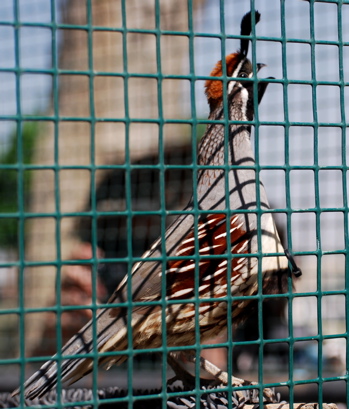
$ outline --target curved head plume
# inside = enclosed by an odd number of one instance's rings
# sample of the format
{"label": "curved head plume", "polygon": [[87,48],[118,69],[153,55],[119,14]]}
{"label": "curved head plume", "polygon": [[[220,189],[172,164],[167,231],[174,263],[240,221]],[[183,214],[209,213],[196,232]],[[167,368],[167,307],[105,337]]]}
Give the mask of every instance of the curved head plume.
{"label": "curved head plume", "polygon": [[[248,36],[251,34],[252,30],[252,15],[250,11],[243,16],[241,23],[241,33],[240,31],[241,36]],[[249,39],[245,39],[241,38],[239,54],[244,55],[242,56],[246,57],[248,53],[249,43]],[[255,25],[256,23],[257,25],[260,20],[260,13],[256,10],[254,14],[255,16]]]}
{"label": "curved head plume", "polygon": [[[249,39],[241,38],[240,46],[240,50],[227,56],[225,60],[226,68],[226,75],[230,77],[237,77],[242,66],[247,57],[249,45]],[[205,81],[205,92],[207,97],[211,112],[218,107],[222,100],[223,96],[223,84],[222,80],[210,80]],[[250,36],[252,29],[252,13],[248,12],[243,16],[241,23],[241,36]],[[218,61],[216,65],[210,74],[210,76],[219,77],[223,75],[222,61]],[[255,25],[260,21],[260,13],[257,11],[254,12],[255,20]],[[264,65],[260,64],[257,68],[261,68]]]}

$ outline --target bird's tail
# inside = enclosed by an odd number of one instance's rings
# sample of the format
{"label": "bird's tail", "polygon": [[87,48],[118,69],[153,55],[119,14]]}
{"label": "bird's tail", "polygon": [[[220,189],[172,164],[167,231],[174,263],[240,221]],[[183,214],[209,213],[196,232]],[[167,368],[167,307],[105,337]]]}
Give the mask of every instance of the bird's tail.
{"label": "bird's tail", "polygon": [[[24,383],[24,390],[25,398],[32,399],[42,396],[56,386],[58,377],[64,382],[73,383],[93,370],[93,359],[92,354],[95,348],[100,352],[104,345],[113,338],[112,343],[114,348],[109,350],[123,350],[127,348],[126,326],[123,318],[119,316],[115,317],[111,317],[109,313],[110,309],[103,309],[97,318],[97,332],[96,343],[93,342],[93,325],[91,321],[69,340],[60,353],[53,356],[51,360],[47,362]],[[109,361],[113,363],[120,363],[126,359],[126,355],[116,355],[111,357],[100,358],[98,362]],[[22,388],[21,386],[13,392],[13,396],[19,394]]]}

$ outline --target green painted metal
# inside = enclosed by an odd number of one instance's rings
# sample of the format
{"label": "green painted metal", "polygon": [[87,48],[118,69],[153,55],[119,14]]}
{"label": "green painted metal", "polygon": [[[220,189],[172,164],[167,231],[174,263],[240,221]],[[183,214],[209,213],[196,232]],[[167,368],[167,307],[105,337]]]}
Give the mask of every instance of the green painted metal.
{"label": "green painted metal", "polygon": [[[54,311],[58,317],[56,326],[57,334],[61,333],[60,318],[65,311],[85,308],[85,306],[69,307],[60,305],[61,268],[74,262],[61,260],[60,246],[57,246],[57,260],[53,262],[31,262],[25,260],[25,221],[35,217],[54,217],[56,227],[56,243],[61,242],[60,225],[63,217],[92,216],[93,272],[93,303],[91,307],[94,317],[98,308],[96,282],[98,263],[96,251],[97,243],[97,218],[102,215],[115,215],[115,212],[102,212],[97,209],[96,196],[96,170],[125,169],[126,209],[117,213],[127,217],[127,257],[106,260],[127,262],[129,276],[133,263],[141,259],[132,255],[132,219],[138,215],[156,215],[161,217],[161,236],[165,235],[166,217],[186,212],[181,210],[168,210],[165,206],[165,171],[171,169],[192,169],[194,187],[198,170],[196,163],[197,127],[209,121],[198,118],[195,99],[195,82],[209,77],[196,74],[194,60],[196,38],[219,38],[221,42],[221,54],[226,56],[226,39],[240,39],[240,35],[226,35],[225,18],[225,0],[216,3],[220,10],[220,34],[194,32],[194,0],[188,0],[188,31],[180,32],[161,29],[161,0],[155,0],[155,28],[150,30],[127,28],[126,0],[121,1],[122,27],[107,27],[93,25],[92,0],[86,0],[87,10],[86,24],[79,25],[63,24],[58,21],[56,0],[51,0],[51,22],[27,22],[20,12],[20,0],[13,0],[13,21],[0,21],[0,27],[14,27],[15,65],[13,69],[0,67],[0,73],[14,73],[16,77],[16,113],[12,115],[0,115],[0,121],[11,120],[17,123],[17,163],[0,165],[1,169],[17,171],[18,208],[14,212],[0,213],[0,219],[14,218],[18,220],[19,237],[18,246],[18,261],[4,262],[0,267],[16,267],[18,271],[18,308],[2,309],[0,315],[17,314],[19,318],[19,359],[0,359],[0,364],[12,364],[21,366],[19,381],[23,385],[25,378],[25,368],[27,364],[42,361],[41,357],[29,358],[25,356],[25,315],[33,312]],[[257,37],[254,28],[251,37],[252,62],[256,65],[258,41],[268,41],[280,44],[282,52],[282,77],[269,82],[282,85],[284,121],[260,121],[257,108],[254,121],[255,135],[256,173],[258,180],[261,170],[282,170],[285,175],[286,197],[286,208],[271,210],[272,213],[284,213],[286,217],[288,246],[292,248],[293,241],[291,225],[292,215],[311,212],[315,214],[317,247],[315,251],[303,251],[296,254],[302,256],[316,255],[317,261],[317,288],[315,292],[303,292],[294,294],[290,279],[288,293],[280,295],[265,295],[260,292],[251,299],[258,299],[259,309],[258,324],[259,338],[252,341],[234,341],[232,334],[232,324],[228,325],[228,341],[214,346],[227,347],[228,355],[228,373],[232,375],[233,346],[254,345],[259,348],[258,369],[258,387],[261,392],[264,387],[278,387],[279,383],[265,384],[263,355],[265,346],[283,342],[289,345],[288,381],[282,383],[290,389],[290,404],[294,403],[294,390],[296,386],[314,383],[318,385],[318,403],[323,401],[323,383],[341,380],[348,382],[347,375],[324,376],[322,359],[318,359],[317,376],[309,380],[295,380],[294,375],[294,349],[296,342],[314,340],[318,343],[318,356],[323,357],[323,341],[343,337],[349,346],[347,333],[337,334],[324,334],[322,326],[322,300],[327,295],[345,295],[346,327],[349,328],[349,304],[348,297],[349,275],[349,258],[346,251],[349,247],[347,157],[345,98],[345,88],[348,84],[345,75],[344,47],[349,45],[343,37],[342,25],[346,1],[322,1],[318,3],[331,3],[337,7],[338,23],[338,41],[316,39],[315,26],[315,3],[311,0],[309,5],[310,39],[288,38],[286,23],[286,2],[280,2],[281,37]],[[98,75],[124,78],[124,118],[103,118],[103,122],[120,122],[126,125],[125,163],[120,165],[95,165],[95,128],[100,119],[96,116],[94,98],[94,80],[97,74],[93,62],[93,33],[106,31],[122,34],[123,58],[123,72],[98,72]],[[54,123],[54,165],[23,164],[23,147],[22,134],[23,122],[29,119],[41,122],[50,121]],[[89,164],[68,166],[59,164],[59,122],[68,121],[86,121],[90,127],[91,148]],[[56,285],[56,306],[44,308],[27,308],[24,301],[25,267],[53,265],[57,266]],[[60,208],[60,172],[67,169],[83,169],[91,172],[91,210],[73,213],[63,213]],[[43,214],[26,212],[24,201],[24,171],[48,169],[54,171],[55,189],[55,211]],[[22,26],[51,29],[52,67],[45,69],[23,69],[21,63],[19,30]],[[53,77],[53,113],[28,116],[22,111],[21,76],[25,73],[47,74]],[[87,75],[89,83],[89,103],[90,115],[86,117],[60,116],[58,79],[61,74]],[[58,29],[81,29],[87,33],[88,45],[88,70],[58,69]],[[160,210],[144,211],[132,211],[131,176],[132,169],[158,169],[160,176]],[[157,165],[131,164],[130,143],[130,125],[134,123],[153,123],[159,126],[159,160]],[[152,78],[157,80],[158,104],[159,117],[154,119],[145,118],[139,119],[131,118],[128,94],[129,81],[133,78]],[[192,130],[192,141],[193,163],[189,165],[167,165],[164,159],[164,126],[169,123],[188,124]],[[150,74],[130,73],[127,52],[127,37],[128,33],[154,34],[156,43],[156,73]],[[167,79],[189,80],[190,84],[191,115],[189,119],[164,119],[162,97],[163,81]],[[161,38],[166,35],[187,36],[189,43],[189,73],[184,75],[170,75],[162,73],[161,50]],[[288,301],[288,337],[274,339],[263,339],[263,300],[285,297]],[[284,165],[259,165],[259,130],[261,125],[284,127],[285,142]],[[293,329],[293,312],[292,305],[295,297],[317,296],[318,335],[297,337]],[[290,161],[290,130],[292,126],[311,127],[314,132],[314,161],[312,165],[292,165]],[[315,200],[314,208],[292,209],[290,173],[294,170],[306,170],[314,172]],[[327,212],[342,212],[344,221],[345,248],[325,252],[322,248],[320,215]],[[341,165],[321,166],[319,162],[318,132],[321,127],[339,128],[341,132],[342,160]],[[346,287],[342,290],[322,290],[322,261],[323,254],[343,254],[346,258]],[[312,86],[313,120],[301,122],[289,120],[289,86],[296,84]],[[343,206],[321,208],[319,172],[324,169],[342,171]],[[289,79],[286,54],[288,43],[309,45],[311,52],[311,80]],[[323,84],[339,87],[341,122],[325,122],[319,119],[317,113],[317,88]],[[339,80],[317,80],[316,49],[319,44],[338,47],[339,63]],[[163,326],[163,347],[138,352],[162,352],[162,383],[166,385],[167,371],[166,355],[169,351],[195,348],[198,358],[203,348],[209,349],[214,347],[200,345],[198,314],[196,314],[196,345],[174,348],[166,346],[166,325]],[[130,387],[126,397],[121,399],[129,402],[129,408],[142,397],[131,395],[134,369],[134,352],[130,346],[123,354],[130,356],[127,362],[127,377]],[[94,404],[97,408],[98,374],[96,365],[93,374]],[[163,306],[163,323],[165,323],[165,306],[175,302],[163,299],[158,302],[141,303]],[[130,313],[136,304],[128,301],[124,304]],[[97,365],[97,346],[94,345],[93,359]],[[58,336],[56,343],[59,351],[63,343]],[[347,346],[346,368],[349,369],[349,350]],[[203,393],[199,388],[199,378],[197,375],[197,396]],[[132,330],[128,334],[128,344],[132,345]],[[164,387],[162,397],[177,394],[167,392]],[[258,7],[258,1],[251,0],[251,8]],[[231,305],[233,297],[229,295],[225,300]],[[346,388],[346,401],[349,402],[349,388]],[[199,303],[198,299],[193,301],[198,312]],[[164,293],[166,285],[165,278],[161,284]],[[231,393],[232,389],[230,385],[223,389]],[[58,391],[62,391],[62,384],[58,382]],[[195,189],[193,195],[195,204],[197,200]],[[195,209],[195,215],[200,215],[200,209]],[[198,282],[194,292],[198,297]],[[160,395],[148,395],[149,400]],[[263,211],[257,211],[260,220]],[[169,259],[163,258],[163,267]],[[222,82],[228,81],[224,73]],[[259,253],[259,265],[263,257]],[[129,300],[131,300],[131,288],[129,288]],[[200,369],[196,364],[196,376]],[[24,399],[21,395],[21,402],[24,408]],[[162,406],[166,408],[166,398]],[[232,211],[227,208],[227,215]]]}

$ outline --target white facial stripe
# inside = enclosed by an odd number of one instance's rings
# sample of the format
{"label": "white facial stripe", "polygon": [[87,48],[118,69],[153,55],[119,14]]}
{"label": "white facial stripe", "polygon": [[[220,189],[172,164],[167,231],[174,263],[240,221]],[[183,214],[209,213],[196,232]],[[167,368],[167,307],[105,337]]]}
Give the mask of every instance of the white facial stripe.
{"label": "white facial stripe", "polygon": [[[235,70],[233,72],[231,76],[236,78],[242,66],[246,59],[244,59],[246,58],[242,59]],[[230,81],[228,85],[228,93],[229,95],[232,91],[236,83],[236,81]]]}
{"label": "white facial stripe", "polygon": [[229,95],[232,91],[236,83],[235,81],[230,81],[228,85],[228,93]]}
{"label": "white facial stripe", "polygon": [[245,57],[238,65],[234,72],[232,73],[232,77],[237,77],[238,74],[243,64],[246,60]]}

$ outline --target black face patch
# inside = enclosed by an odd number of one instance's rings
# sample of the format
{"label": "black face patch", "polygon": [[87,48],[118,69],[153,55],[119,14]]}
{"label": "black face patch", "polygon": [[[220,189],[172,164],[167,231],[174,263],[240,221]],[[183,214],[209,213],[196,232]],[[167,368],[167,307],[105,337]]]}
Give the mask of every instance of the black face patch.
{"label": "black face patch", "polygon": [[[241,67],[237,76],[238,77],[245,78],[249,78],[251,74],[253,71],[252,63],[247,59],[245,59],[245,60]],[[241,85],[247,84],[247,82],[243,81],[242,80]]]}
{"label": "black face patch", "polygon": [[[235,119],[244,118],[252,121],[254,113],[254,99],[257,98],[259,104],[264,94],[267,84],[266,82],[258,83],[256,93],[254,87],[255,78],[253,78],[253,67],[251,61],[245,57],[240,63],[241,65],[238,70],[238,73],[236,67],[229,82],[228,80],[227,87],[228,103],[230,108],[235,112],[233,116]],[[263,64],[257,64],[256,74],[263,66]],[[241,91],[245,91],[243,96]],[[247,90],[247,96],[245,95]]]}
{"label": "black face patch", "polygon": [[[253,72],[252,62],[246,58],[244,58],[238,71],[238,73],[236,69],[232,76],[237,80],[232,79],[227,85],[228,87],[228,94],[229,98],[228,101],[230,109],[234,111],[233,118],[238,119],[253,120],[253,81],[251,73]],[[247,100],[246,95],[244,92],[244,97],[242,97],[242,90],[247,91]],[[244,79],[239,82],[239,78]]]}
{"label": "black face patch", "polygon": [[[240,61],[241,66],[238,73],[236,73],[236,68],[232,75],[232,77],[237,78],[242,78],[245,80],[243,81],[236,80],[231,80],[239,84],[243,87],[247,89],[249,89],[252,87],[253,81],[249,80],[253,71],[253,69],[252,64],[250,60],[246,58],[245,57],[242,63],[242,65]],[[229,89],[229,81],[228,83],[228,91]]]}

